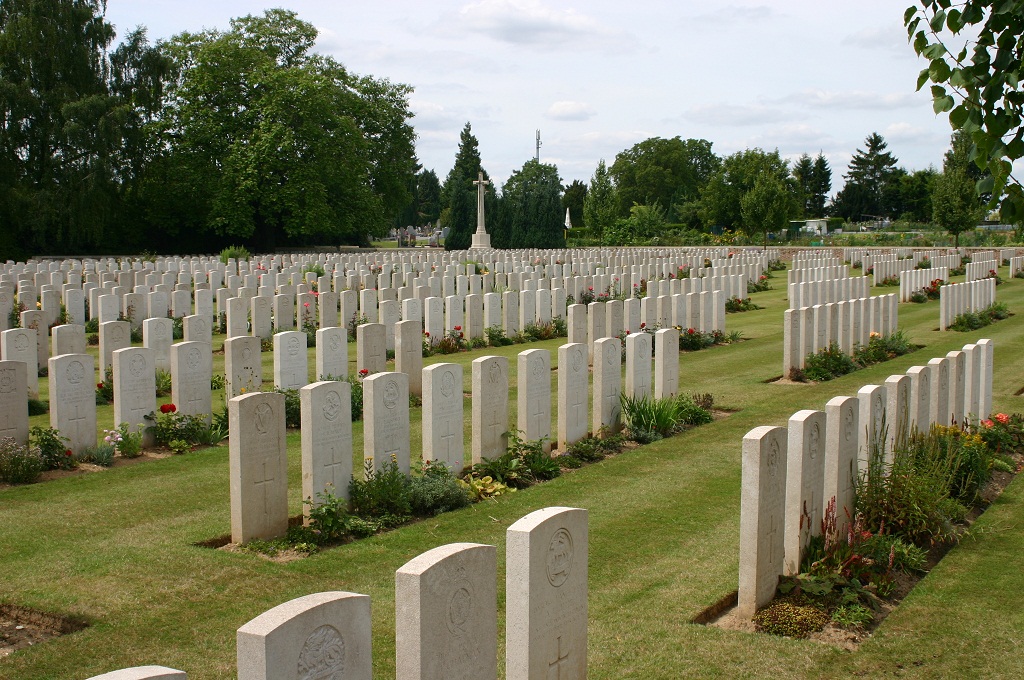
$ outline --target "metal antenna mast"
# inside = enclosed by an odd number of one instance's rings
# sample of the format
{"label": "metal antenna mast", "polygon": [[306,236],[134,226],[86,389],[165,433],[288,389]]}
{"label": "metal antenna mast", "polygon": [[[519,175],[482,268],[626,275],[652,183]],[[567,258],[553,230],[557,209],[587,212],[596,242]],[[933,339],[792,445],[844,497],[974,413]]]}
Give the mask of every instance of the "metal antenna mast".
{"label": "metal antenna mast", "polygon": [[540,134],[539,128],[536,132],[536,146],[535,159],[539,164],[540,156],[540,148],[542,144]]}

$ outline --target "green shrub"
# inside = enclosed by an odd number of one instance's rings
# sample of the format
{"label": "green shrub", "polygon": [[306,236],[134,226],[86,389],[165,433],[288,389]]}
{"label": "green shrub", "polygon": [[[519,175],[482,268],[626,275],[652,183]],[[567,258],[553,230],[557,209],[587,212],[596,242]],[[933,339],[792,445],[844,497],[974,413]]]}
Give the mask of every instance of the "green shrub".
{"label": "green shrub", "polygon": [[38,454],[27,447],[19,444],[12,438],[7,437],[0,439],[0,482],[12,484],[29,484],[37,481],[45,467],[44,462]]}
{"label": "green shrub", "polygon": [[50,427],[35,426],[30,429],[30,441],[39,452],[39,456],[46,470],[59,469],[67,470],[74,469],[77,464],[72,452],[65,446],[69,439],[61,435],[59,431]]}
{"label": "green shrub", "polygon": [[220,260],[223,264],[227,264],[228,260],[233,258],[238,261],[246,260],[250,259],[251,255],[245,247],[237,245],[232,245],[223,249],[220,254]]}
{"label": "green shrub", "polygon": [[399,469],[396,458],[392,459],[384,463],[379,470],[375,469],[372,458],[367,458],[364,465],[364,480],[352,478],[349,488],[350,503],[353,513],[365,518],[379,518],[384,516],[407,517],[411,514],[411,503],[408,478]]}
{"label": "green shrub", "polygon": [[713,422],[713,416],[710,410],[698,405],[692,397],[684,395],[677,395],[675,398],[675,405],[677,416],[677,422],[682,425],[691,426],[697,426]]}
{"label": "green shrub", "polygon": [[29,416],[46,415],[49,409],[48,402],[36,399],[29,398],[28,403],[28,412]]}
{"label": "green shrub", "polygon": [[412,477],[409,486],[410,506],[413,514],[419,516],[431,516],[465,507],[471,503],[471,498],[467,490],[458,481],[444,463],[427,461],[423,466],[422,475]]}
{"label": "green shrub", "polygon": [[171,374],[167,371],[160,369],[156,369],[155,374],[156,392],[156,396],[159,397],[167,396],[171,394],[172,387]]}
{"label": "green shrub", "polygon": [[843,605],[839,606],[832,612],[831,621],[836,624],[848,628],[858,628],[870,623],[874,620],[874,615],[872,611],[862,605],[854,603],[855,604]]}
{"label": "green shrub", "polygon": [[892,359],[912,352],[915,348],[909,341],[904,331],[900,329],[888,335],[883,336],[877,333],[870,334],[868,345],[857,345],[852,357],[859,367],[865,367]]}
{"label": "green shrub", "polygon": [[301,403],[299,393],[297,389],[277,389],[273,391],[284,395],[285,399],[285,417],[286,427],[291,428],[301,428]]}
{"label": "green shrub", "polygon": [[858,368],[853,359],[839,348],[838,344],[833,342],[828,347],[806,357],[803,372],[807,379],[817,382],[827,381],[854,371]]}

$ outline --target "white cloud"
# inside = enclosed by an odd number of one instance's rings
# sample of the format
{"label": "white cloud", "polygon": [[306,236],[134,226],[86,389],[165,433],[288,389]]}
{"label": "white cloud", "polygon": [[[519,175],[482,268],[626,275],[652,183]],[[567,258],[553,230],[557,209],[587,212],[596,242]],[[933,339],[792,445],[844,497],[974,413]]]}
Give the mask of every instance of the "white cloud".
{"label": "white cloud", "polygon": [[844,36],[840,41],[840,46],[858,48],[870,50],[887,50],[906,57],[914,57],[914,50],[908,45],[906,32],[900,24],[892,25],[887,25],[868,27]]}
{"label": "white cloud", "polygon": [[779,122],[794,119],[794,113],[762,105],[752,105],[716,103],[695,106],[688,109],[682,114],[682,118],[692,122],[708,125],[723,126],[739,126],[762,125],[766,123]]}
{"label": "white cloud", "polygon": [[781,17],[781,13],[766,5],[728,5],[708,12],[688,17],[683,21],[688,25],[692,23],[713,24],[721,26],[726,25],[733,25],[743,23],[759,23],[771,19]]}
{"label": "white cloud", "polygon": [[920,126],[905,122],[897,122],[889,125],[883,130],[881,134],[890,144],[894,142],[908,144],[931,143],[937,143],[941,145],[944,140],[948,140],[948,135],[944,135],[936,134],[935,130],[930,130]]}
{"label": "white cloud", "polygon": [[584,121],[593,117],[597,112],[588,104],[583,102],[569,101],[556,101],[546,111],[545,116],[550,119],[564,121]]}
{"label": "white cloud", "polygon": [[634,48],[637,39],[630,34],[615,28],[603,25],[591,17],[570,9],[557,9],[547,6],[539,0],[480,0],[463,6],[457,13],[457,22],[461,28],[488,36],[494,40],[518,46],[530,46],[550,49],[593,48],[620,50]]}
{"label": "white cloud", "polygon": [[920,97],[914,92],[881,93],[860,90],[842,91],[829,91],[814,88],[792,93],[776,101],[821,109],[842,109],[892,110],[906,108],[916,108],[922,105]]}

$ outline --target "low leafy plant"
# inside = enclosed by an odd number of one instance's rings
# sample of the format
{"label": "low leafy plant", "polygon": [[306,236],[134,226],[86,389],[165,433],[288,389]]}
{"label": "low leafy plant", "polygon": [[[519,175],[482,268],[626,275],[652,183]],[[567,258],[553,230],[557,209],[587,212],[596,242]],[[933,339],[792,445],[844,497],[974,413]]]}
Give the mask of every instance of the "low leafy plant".
{"label": "low leafy plant", "polygon": [[734,296],[725,301],[725,311],[728,313],[736,313],[762,309],[762,307],[752,302],[751,298],[739,298]]}
{"label": "low leafy plant", "polygon": [[0,482],[11,484],[27,484],[36,482],[46,466],[38,453],[25,446],[19,444],[11,437],[0,438]]}
{"label": "low leafy plant", "polygon": [[59,469],[66,470],[74,469],[77,464],[72,451],[65,446],[69,439],[61,435],[59,431],[51,427],[33,426],[30,431],[30,441],[38,451],[45,470]]}
{"label": "low leafy plant", "polygon": [[491,326],[484,329],[488,344],[493,347],[507,346],[513,344],[512,340],[506,336],[504,328],[499,325]]}
{"label": "low leafy plant", "polygon": [[408,517],[412,513],[408,479],[398,467],[397,460],[393,455],[391,460],[386,461],[379,469],[375,469],[372,457],[364,461],[364,475],[362,480],[353,477],[349,486],[349,497],[353,513],[365,518],[376,518],[388,515],[399,517]]}
{"label": "low leafy plant", "polygon": [[872,622],[874,618],[874,613],[869,609],[860,604],[854,603],[855,604],[841,605],[834,610],[831,615],[831,621],[840,626],[847,628],[860,628]]}
{"label": "low leafy plant", "polygon": [[516,491],[516,489],[508,486],[496,480],[489,476],[477,477],[472,474],[468,474],[457,481],[475,501],[480,501]]}
{"label": "low leafy plant", "polygon": [[472,501],[470,494],[464,486],[459,484],[457,479],[443,462],[429,461],[423,464],[422,475],[411,477],[409,485],[409,496],[412,513],[418,516],[427,517],[458,509],[469,505]]}
{"label": "low leafy plant", "polygon": [[104,442],[100,442],[97,446],[91,447],[82,453],[79,457],[79,462],[91,463],[105,467],[109,467],[113,464],[113,460],[115,453],[115,449],[111,444]]}
{"label": "low leafy plant", "polygon": [[106,366],[104,372],[104,378],[101,382],[97,383],[96,390],[96,404],[99,405],[113,404],[113,371],[112,366]]}
{"label": "low leafy plant", "polygon": [[247,249],[243,246],[236,245],[232,245],[224,248],[220,253],[220,261],[226,265],[229,259],[234,259],[239,261],[250,259],[251,255]]}
{"label": "low leafy plant", "polygon": [[747,281],[747,293],[750,294],[760,292],[764,292],[772,289],[768,275],[761,275],[756,282],[752,281]]}
{"label": "low leafy plant", "polygon": [[859,368],[850,356],[841,351],[837,343],[831,343],[828,347],[806,357],[803,372],[806,379],[818,382],[831,380],[835,378],[855,371]]}
{"label": "low leafy plant", "polygon": [[285,399],[285,420],[287,428],[297,428],[301,427],[301,403],[299,393],[297,389],[277,389],[273,391],[284,395]]}
{"label": "low leafy plant", "polygon": [[966,312],[957,316],[947,329],[963,332],[973,331],[989,325],[996,321],[1010,317],[1010,313],[1005,303],[994,303],[988,307],[977,312]]}
{"label": "low leafy plant", "polygon": [[45,415],[49,410],[48,402],[36,399],[28,398],[28,415],[30,416]]}
{"label": "low leafy plant", "polygon": [[156,391],[156,397],[163,397],[171,394],[172,384],[171,374],[167,371],[160,369],[156,369],[155,373]]}

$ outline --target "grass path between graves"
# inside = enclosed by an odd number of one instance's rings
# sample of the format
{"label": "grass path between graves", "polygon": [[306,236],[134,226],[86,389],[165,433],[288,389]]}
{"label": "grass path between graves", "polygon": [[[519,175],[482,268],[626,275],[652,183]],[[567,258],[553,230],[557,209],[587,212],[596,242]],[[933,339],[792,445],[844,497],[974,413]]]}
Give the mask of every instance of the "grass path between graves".
{"label": "grass path between graves", "polygon": [[[348,590],[372,595],[374,677],[394,678],[394,571],[421,552],[448,542],[481,542],[499,546],[499,636],[503,636],[505,529],[526,513],[552,504],[589,509],[589,678],[827,678],[900,676],[914,678],[1019,677],[1024,631],[1017,558],[1024,553],[1024,482],[1016,480],[971,529],[971,536],[949,554],[857,652],[843,652],[818,644],[689,625],[691,617],[737,587],[741,438],[752,426],[783,423],[799,408],[823,408],[826,401],[984,337],[995,339],[994,411],[1023,411],[1016,393],[1024,384],[1024,281],[1009,281],[997,294],[1018,316],[971,334],[937,332],[938,303],[899,305],[900,325],[924,350],[821,385],[777,385],[763,382],[781,373],[784,272],[775,290],[752,296],[766,309],[727,316],[727,329],[743,331],[745,342],[681,356],[681,387],[686,392],[712,392],[719,406],[738,410],[731,417],[562,476],[546,484],[286,564],[192,545],[229,532],[227,447],[0,491],[0,601],[85,618],[91,627],[0,659],[0,678],[7,680],[79,679],[122,667],[157,663],[186,670],[191,680],[234,677],[236,628],[260,613],[293,597],[324,590]],[[301,512],[299,435],[289,434],[290,512]],[[510,412],[515,410],[515,354],[531,346],[556,350],[562,339],[498,351],[511,358]],[[468,392],[471,360],[488,352],[427,359],[462,363]],[[413,451],[418,451],[420,409],[413,409]],[[99,409],[100,427],[109,427],[112,415],[109,407]],[[356,425],[356,462],[361,458],[361,426]]]}

